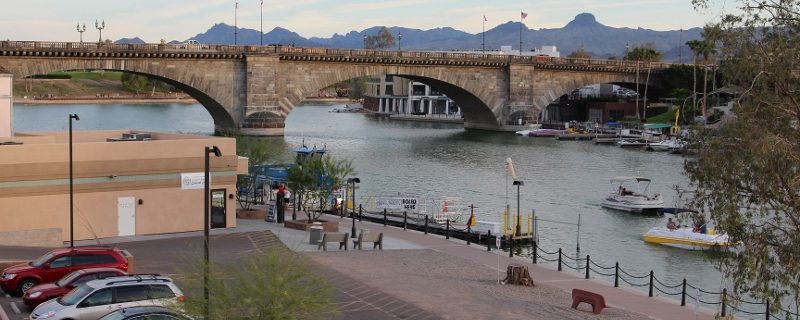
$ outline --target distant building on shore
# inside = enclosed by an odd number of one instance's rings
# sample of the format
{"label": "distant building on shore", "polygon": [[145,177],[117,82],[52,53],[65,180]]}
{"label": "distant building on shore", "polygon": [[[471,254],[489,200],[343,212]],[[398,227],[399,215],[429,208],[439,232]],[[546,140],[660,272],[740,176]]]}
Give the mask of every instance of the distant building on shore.
{"label": "distant building on shore", "polygon": [[364,107],[375,112],[390,114],[407,115],[445,115],[460,116],[460,109],[452,99],[426,84],[392,75],[383,75],[368,78],[366,82],[366,93],[364,101]]}

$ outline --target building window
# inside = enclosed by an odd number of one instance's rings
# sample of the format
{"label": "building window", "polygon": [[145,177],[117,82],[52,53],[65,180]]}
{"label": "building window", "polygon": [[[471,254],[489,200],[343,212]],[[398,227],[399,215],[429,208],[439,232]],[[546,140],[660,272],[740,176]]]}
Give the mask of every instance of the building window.
{"label": "building window", "polygon": [[386,85],[385,88],[385,94],[388,95],[394,95],[393,90],[393,85]]}
{"label": "building window", "polygon": [[385,81],[388,82],[392,82],[393,80],[393,76],[391,75],[386,75],[385,77]]}
{"label": "building window", "polygon": [[442,94],[437,90],[433,88],[431,88],[430,93],[431,96],[441,96]]}
{"label": "building window", "polygon": [[423,85],[414,85],[412,89],[412,94],[415,96],[424,96],[425,94],[425,86]]}
{"label": "building window", "polygon": [[380,96],[381,95],[380,90],[381,92],[380,87],[381,86],[376,86],[376,96]]}

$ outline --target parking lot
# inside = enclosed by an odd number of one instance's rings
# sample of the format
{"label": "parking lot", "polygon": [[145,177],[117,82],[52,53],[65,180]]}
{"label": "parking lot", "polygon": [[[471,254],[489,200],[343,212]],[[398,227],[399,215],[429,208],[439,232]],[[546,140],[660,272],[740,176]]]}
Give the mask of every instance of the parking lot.
{"label": "parking lot", "polygon": [[[379,290],[370,287],[339,272],[321,265],[313,265],[317,270],[329,280],[335,289],[334,300],[339,308],[339,319],[402,319],[411,316],[416,319],[438,319],[436,316]],[[199,236],[178,238],[168,238],[155,240],[119,243],[112,245],[130,252],[134,256],[133,273],[154,273],[171,276],[187,267],[188,261],[201,258],[203,253],[203,238]],[[211,236],[211,259],[216,262],[231,262],[271,247],[283,245],[271,231],[257,231],[255,232],[235,233]],[[0,320],[3,320],[3,309],[9,320],[27,319],[31,311],[22,302],[20,297],[11,297],[4,294],[0,298]],[[42,248],[0,247],[0,261],[21,260],[31,260],[48,251]],[[385,308],[388,304],[396,308]]]}

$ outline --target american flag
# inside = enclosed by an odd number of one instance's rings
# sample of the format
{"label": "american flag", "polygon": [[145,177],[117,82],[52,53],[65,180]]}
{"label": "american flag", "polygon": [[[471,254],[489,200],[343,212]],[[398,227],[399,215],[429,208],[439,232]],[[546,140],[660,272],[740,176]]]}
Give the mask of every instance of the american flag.
{"label": "american flag", "polygon": [[523,12],[521,12],[521,19],[525,19],[528,15],[527,13]]}
{"label": "american flag", "polygon": [[483,18],[484,21],[488,21],[485,15],[484,13]]}

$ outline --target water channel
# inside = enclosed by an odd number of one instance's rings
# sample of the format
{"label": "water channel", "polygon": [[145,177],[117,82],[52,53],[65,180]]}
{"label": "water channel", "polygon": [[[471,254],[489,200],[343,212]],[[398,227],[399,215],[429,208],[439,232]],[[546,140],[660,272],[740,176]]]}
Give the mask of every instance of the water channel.
{"label": "water channel", "polygon": [[[541,219],[575,224],[581,216],[580,253],[576,254],[577,232],[575,225],[542,221],[540,225],[541,247],[549,252],[562,248],[573,257],[591,255],[592,260],[604,266],[613,266],[616,261],[630,274],[644,274],[652,270],[663,283],[678,284],[683,278],[709,291],[718,291],[723,281],[705,254],[643,243],[641,237],[650,227],[665,224],[665,218],[644,217],[600,208],[599,202],[611,189],[609,178],[620,175],[642,175],[653,179],[652,191],[663,194],[667,206],[681,206],[675,200],[674,185],[686,185],[687,179],[682,174],[683,157],[674,155],[597,145],[583,141],[558,141],[554,139],[518,137],[510,133],[467,131],[457,125],[396,121],[377,119],[354,113],[328,113],[330,105],[308,103],[294,109],[288,118],[284,137],[264,139],[284,149],[287,159],[303,140],[308,145],[327,146],[332,157],[352,158],[361,182],[357,195],[360,200],[370,195],[402,192],[438,197],[459,197],[469,204],[474,204],[479,219],[502,221],[501,214],[507,202],[516,213],[516,191],[505,171],[505,158],[512,158],[518,177],[526,183],[520,190],[521,211],[528,214],[533,208]],[[74,125],[75,130],[114,129],[134,129],[207,134],[213,133],[213,121],[205,109],[199,104],[105,104],[101,105],[17,105],[14,111],[14,130],[19,131],[66,130],[68,113],[79,113],[81,120]]]}

